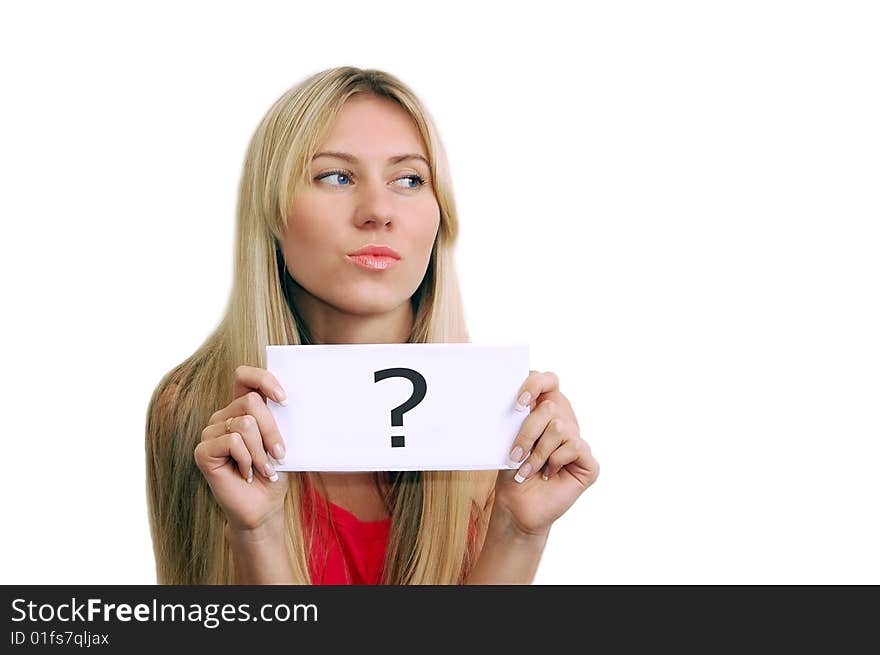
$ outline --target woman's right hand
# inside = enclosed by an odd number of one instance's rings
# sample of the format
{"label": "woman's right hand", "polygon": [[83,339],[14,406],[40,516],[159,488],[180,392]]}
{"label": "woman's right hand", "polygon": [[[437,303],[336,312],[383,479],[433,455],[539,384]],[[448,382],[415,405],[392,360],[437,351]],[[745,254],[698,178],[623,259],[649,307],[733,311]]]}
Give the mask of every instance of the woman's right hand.
{"label": "woman's right hand", "polygon": [[275,421],[265,402],[266,396],[281,404],[286,404],[286,394],[274,376],[265,369],[240,365],[234,373],[234,400],[227,406],[212,415],[194,452],[195,461],[207,480],[216,499],[226,515],[230,529],[238,532],[257,531],[273,525],[277,528],[283,517],[283,503],[288,487],[288,473],[275,471],[267,452],[280,461],[284,456],[284,443]]}

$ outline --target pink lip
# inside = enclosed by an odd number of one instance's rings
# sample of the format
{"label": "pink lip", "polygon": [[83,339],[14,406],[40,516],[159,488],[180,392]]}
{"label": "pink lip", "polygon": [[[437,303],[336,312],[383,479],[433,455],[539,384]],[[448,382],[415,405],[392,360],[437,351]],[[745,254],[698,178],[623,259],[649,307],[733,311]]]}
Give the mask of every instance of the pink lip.
{"label": "pink lip", "polygon": [[400,255],[394,250],[388,246],[371,244],[349,254],[349,256],[357,256],[362,255],[386,257],[390,257],[397,260],[401,259]]}
{"label": "pink lip", "polygon": [[348,255],[347,258],[352,262],[360,267],[370,270],[385,270],[399,263],[397,258],[387,256],[365,255]]}

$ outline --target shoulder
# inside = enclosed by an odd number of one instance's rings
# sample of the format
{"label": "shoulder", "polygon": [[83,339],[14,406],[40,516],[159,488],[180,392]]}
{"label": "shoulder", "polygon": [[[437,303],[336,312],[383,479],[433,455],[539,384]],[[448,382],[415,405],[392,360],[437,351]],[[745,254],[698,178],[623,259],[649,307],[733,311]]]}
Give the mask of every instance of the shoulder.
{"label": "shoulder", "polygon": [[178,382],[163,380],[155,389],[149,404],[148,417],[148,422],[163,422],[171,417],[178,402],[182,387]]}
{"label": "shoulder", "polygon": [[477,471],[475,475],[475,480],[474,501],[482,511],[491,511],[491,506],[494,500],[494,491],[499,471],[495,470],[489,470],[487,471]]}
{"label": "shoulder", "polygon": [[186,405],[188,396],[187,385],[183,383],[180,366],[165,375],[154,390],[147,409],[147,440],[151,441],[164,439],[166,435],[170,434],[181,420],[181,412],[182,406]]}
{"label": "shoulder", "polygon": [[182,386],[176,382],[171,382],[163,386],[161,386],[157,389],[155,407],[156,411],[161,415],[166,415],[175,406]]}
{"label": "shoulder", "polygon": [[478,557],[483,547],[487,533],[489,521],[494,503],[495,487],[499,471],[494,470],[476,471],[474,477],[474,488],[473,507],[469,532],[469,539],[472,545],[474,556]]}

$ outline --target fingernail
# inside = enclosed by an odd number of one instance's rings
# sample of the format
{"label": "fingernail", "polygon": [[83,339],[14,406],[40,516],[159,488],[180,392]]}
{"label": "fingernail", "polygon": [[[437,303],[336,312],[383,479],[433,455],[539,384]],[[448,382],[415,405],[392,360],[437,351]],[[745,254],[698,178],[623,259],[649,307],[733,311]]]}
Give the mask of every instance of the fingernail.
{"label": "fingernail", "polygon": [[520,396],[517,402],[516,410],[521,412],[527,410],[531,399],[531,395],[529,391],[524,391]]}
{"label": "fingernail", "polygon": [[246,480],[248,484],[252,483],[253,479],[253,468],[251,465],[248,470],[248,474]]}
{"label": "fingernail", "polygon": [[532,468],[531,464],[527,463],[520,468],[514,479],[517,483],[521,483],[528,477],[531,472]]}
{"label": "fingernail", "polygon": [[270,481],[274,482],[278,480],[278,476],[271,464],[267,462],[264,465],[264,470],[266,475]]}
{"label": "fingernail", "polygon": [[278,404],[284,406],[288,406],[288,400],[286,395],[284,391],[280,389],[276,389],[276,397]]}
{"label": "fingernail", "polygon": [[283,444],[279,442],[274,446],[273,451],[274,455],[277,460],[283,460],[285,453],[285,449]]}
{"label": "fingernail", "polygon": [[511,464],[515,465],[519,465],[522,460],[523,456],[523,449],[519,446],[514,447],[509,456]]}

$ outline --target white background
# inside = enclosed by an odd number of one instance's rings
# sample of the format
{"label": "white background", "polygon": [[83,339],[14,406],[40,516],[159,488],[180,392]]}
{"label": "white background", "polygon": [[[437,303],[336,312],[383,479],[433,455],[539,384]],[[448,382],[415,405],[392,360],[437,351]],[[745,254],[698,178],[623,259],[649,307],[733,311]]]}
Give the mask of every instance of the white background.
{"label": "white background", "polygon": [[155,579],[146,510],[143,432],[147,401],[160,376],[193,352],[219,321],[230,290],[236,192],[245,148],[260,118],[282,92],[314,72],[342,64],[385,69],[407,82],[429,107],[447,148],[462,225],[458,257],[469,324],[474,341],[528,342],[534,368],[556,372],[602,467],[601,477],[553,527],[535,583],[880,583],[877,467],[880,460],[880,154],[880,22],[871,2],[506,3],[371,3],[334,1],[319,3],[143,3],[4,3],[0,24],[3,308],[2,337],[2,583],[153,583]]}

